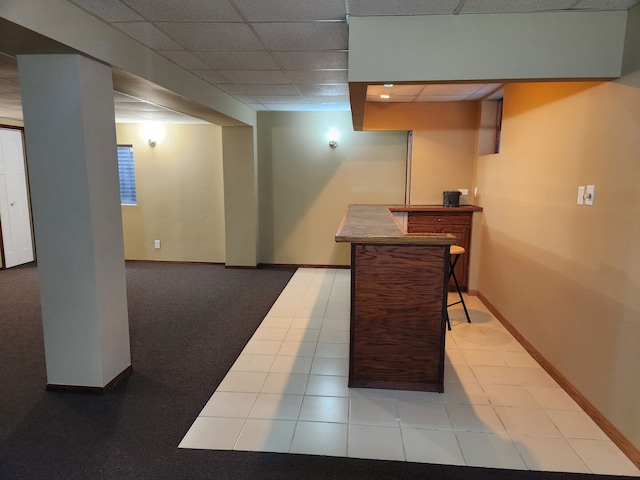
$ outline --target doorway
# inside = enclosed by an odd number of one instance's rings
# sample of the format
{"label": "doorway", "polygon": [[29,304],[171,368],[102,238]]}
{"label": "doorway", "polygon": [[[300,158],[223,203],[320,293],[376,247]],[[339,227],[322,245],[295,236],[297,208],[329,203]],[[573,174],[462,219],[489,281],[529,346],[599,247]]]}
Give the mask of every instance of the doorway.
{"label": "doorway", "polygon": [[0,243],[2,258],[2,267],[8,268],[34,261],[34,254],[31,215],[27,182],[25,155],[22,129],[0,127]]}

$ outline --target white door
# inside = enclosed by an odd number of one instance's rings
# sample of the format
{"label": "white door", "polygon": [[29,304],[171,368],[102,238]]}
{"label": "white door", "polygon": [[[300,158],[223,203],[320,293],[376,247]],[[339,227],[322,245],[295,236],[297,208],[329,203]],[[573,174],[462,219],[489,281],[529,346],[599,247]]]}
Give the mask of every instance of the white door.
{"label": "white door", "polygon": [[2,233],[2,243],[5,266],[7,268],[33,261],[34,257],[31,226],[31,220],[27,190],[24,150],[21,130],[0,128],[0,226]]}

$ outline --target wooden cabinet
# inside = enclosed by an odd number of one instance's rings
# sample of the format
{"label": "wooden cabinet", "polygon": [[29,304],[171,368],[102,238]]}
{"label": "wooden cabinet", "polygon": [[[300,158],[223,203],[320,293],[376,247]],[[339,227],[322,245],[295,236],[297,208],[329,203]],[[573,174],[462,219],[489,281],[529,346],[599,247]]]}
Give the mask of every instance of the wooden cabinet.
{"label": "wooden cabinet", "polygon": [[445,292],[448,269],[448,245],[432,245],[352,244],[352,278],[349,386],[388,389],[415,390],[442,392],[444,387],[444,356],[446,296]]}
{"label": "wooden cabinet", "polygon": [[[394,215],[398,208],[379,205],[350,205],[335,237],[337,242],[351,242],[351,294],[349,368],[349,387],[434,391],[442,392],[444,387],[444,350],[447,304],[447,287],[449,264],[449,249],[454,240],[449,234],[411,235],[404,229],[406,215]],[[402,217],[402,225],[398,222],[397,217]]]}
{"label": "wooden cabinet", "polygon": [[[419,211],[409,211],[408,216],[407,229],[408,233],[449,233],[456,236],[456,244],[465,248],[465,252],[459,260],[456,266],[455,273],[461,289],[466,290],[468,282],[469,256],[471,241],[472,211],[460,211],[453,208],[451,212],[442,210],[444,211],[433,212]],[[456,288],[455,287],[452,279],[449,285],[450,289]]]}

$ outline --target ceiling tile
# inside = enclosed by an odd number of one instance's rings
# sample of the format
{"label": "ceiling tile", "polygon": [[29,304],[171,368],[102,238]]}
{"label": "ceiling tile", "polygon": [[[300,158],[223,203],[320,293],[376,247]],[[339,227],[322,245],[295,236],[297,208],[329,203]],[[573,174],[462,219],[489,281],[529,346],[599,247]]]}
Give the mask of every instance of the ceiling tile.
{"label": "ceiling tile", "polygon": [[239,70],[234,70],[230,71],[224,70],[220,72],[233,83],[240,84],[266,84],[264,85],[273,84],[286,84],[290,83],[283,72],[275,70],[271,71],[265,70],[261,71]]}
{"label": "ceiling tile", "polygon": [[121,22],[112,24],[116,28],[130,36],[141,43],[155,50],[182,50],[182,47],[153,25],[147,22]]}
{"label": "ceiling tile", "polygon": [[348,49],[348,30],[346,22],[292,22],[288,23],[257,23],[252,25],[258,35],[268,50],[279,51],[342,50]]}
{"label": "ceiling tile", "polygon": [[68,0],[72,3],[78,6],[89,13],[108,22],[133,21],[144,21],[144,18],[118,0]]}
{"label": "ceiling tile", "polygon": [[[279,111],[349,110],[348,81],[348,27],[345,21],[345,15],[418,15],[472,13],[533,12],[552,10],[625,10],[640,4],[638,0],[319,0],[70,0],[73,4],[119,29],[136,40],[148,46],[179,66],[189,71],[255,109]],[[455,101],[483,99],[499,88],[500,84],[458,84],[441,86],[427,85],[420,99],[424,101]],[[16,58],[0,54],[0,103],[2,116],[21,115]],[[125,111],[130,119],[139,114],[138,120],[166,116],[174,120],[177,114],[128,96],[114,93],[114,102],[121,115]],[[421,85],[404,84],[393,87],[390,101],[416,101]],[[368,92],[370,101],[380,101],[379,96],[370,96],[384,88],[378,85]]]}
{"label": "ceiling tile", "polygon": [[16,81],[5,78],[0,78],[0,93],[20,93],[20,85],[16,77]]}
{"label": "ceiling tile", "polygon": [[264,104],[271,103],[288,103],[292,104],[297,103],[306,103],[303,97],[299,95],[281,96],[271,96],[266,95],[262,96],[254,96],[256,100],[260,103]]}
{"label": "ceiling tile", "polygon": [[391,95],[390,98],[383,98],[378,95],[373,95],[367,94],[366,99],[367,101],[385,103],[409,103],[415,101],[416,96],[412,95]]}
{"label": "ceiling tile", "polygon": [[302,95],[307,96],[314,96],[337,95],[349,95],[348,86],[345,84],[334,84],[332,85],[302,85],[298,86],[298,89]]}
{"label": "ceiling tile", "polygon": [[287,104],[269,103],[265,103],[265,107],[270,111],[289,111],[308,112],[331,111],[349,111],[350,107],[349,103],[344,104],[342,103],[334,104],[330,103],[326,104]]}
{"label": "ceiling tile", "polygon": [[300,52],[280,51],[272,52],[272,55],[278,64],[285,70],[300,70],[323,69],[347,69],[348,63],[348,55],[346,50],[344,51],[333,51],[329,52],[315,51]]}
{"label": "ceiling tile", "polygon": [[247,84],[242,87],[246,93],[250,95],[299,95],[299,93],[295,86],[287,84],[285,85],[257,85]]}
{"label": "ceiling tile", "polygon": [[282,104],[276,103],[265,103],[264,106],[268,111],[289,111],[293,112],[300,111],[305,111],[305,107],[309,107],[299,103],[293,103],[289,104],[283,103]]}
{"label": "ceiling tile", "polygon": [[243,22],[242,18],[227,0],[191,0],[187,1],[165,0],[122,0],[150,21],[206,21],[229,22]]}
{"label": "ceiling tile", "polygon": [[14,106],[19,106],[21,109],[21,97],[19,92],[15,92],[11,93],[4,93],[0,94],[0,96],[2,99],[1,105],[2,103],[3,107],[6,103],[10,104]]}
{"label": "ceiling tile", "polygon": [[208,65],[192,53],[184,50],[180,51],[159,51],[159,53],[175,63],[180,66],[188,70],[202,70],[209,69],[209,65]]}
{"label": "ceiling tile", "polygon": [[320,96],[311,96],[305,95],[305,99],[310,103],[317,104],[349,104],[349,95],[342,95]]}
{"label": "ceiling tile", "polygon": [[234,98],[246,104],[251,103],[256,103],[256,99],[249,95],[245,95],[239,94],[237,95],[233,95]]}
{"label": "ceiling tile", "polygon": [[6,103],[14,107],[20,107],[21,109],[21,101],[20,97],[10,93],[9,94],[5,93],[1,94],[0,95],[3,105]]}
{"label": "ceiling tile", "polygon": [[15,57],[8,55],[0,53],[0,76],[17,76],[17,61]]}
{"label": "ceiling tile", "polygon": [[248,50],[257,51],[264,50],[263,46],[248,25],[239,23],[188,22],[159,22],[155,24],[163,31],[188,50],[220,50],[227,51]]}
{"label": "ceiling tile", "polygon": [[437,14],[453,14],[460,3],[463,3],[459,0],[432,0],[428,1],[420,0],[347,0],[348,10],[348,14],[355,16],[384,15],[414,15]]}
{"label": "ceiling tile", "polygon": [[211,83],[218,84],[218,83],[223,84],[227,84],[231,81],[220,73],[216,71],[212,70],[206,70],[204,71],[193,71],[194,74],[207,81]]}
{"label": "ceiling tile", "polygon": [[466,2],[460,11],[461,14],[474,13],[506,13],[529,12],[534,12],[555,10],[570,9],[576,0],[474,0]]}
{"label": "ceiling tile", "polygon": [[239,86],[235,84],[230,83],[226,83],[214,82],[219,89],[228,94],[233,95],[242,95],[246,93],[244,89]]}
{"label": "ceiling tile", "polygon": [[348,81],[348,71],[345,69],[325,69],[321,70],[293,70],[284,72],[293,84],[335,84],[339,83],[346,84]]}
{"label": "ceiling tile", "polygon": [[11,96],[5,95],[0,95],[0,106],[1,104],[0,116],[4,118],[14,119],[18,120],[22,120],[23,118],[22,104],[20,98],[16,98]]}
{"label": "ceiling tile", "polygon": [[279,70],[278,65],[267,51],[244,51],[240,52],[220,51],[197,51],[193,53],[204,61],[208,66],[214,69],[225,70]]}
{"label": "ceiling tile", "polygon": [[407,96],[414,96],[420,93],[422,90],[423,85],[409,84],[395,84],[391,87],[386,87],[383,85],[369,85],[367,88],[367,95],[371,95],[378,96],[382,94],[387,94],[396,96],[400,95]]}
{"label": "ceiling tile", "polygon": [[416,101],[421,102],[447,102],[464,101],[468,95],[449,95],[435,96],[427,95],[421,96],[423,95],[416,97]]}
{"label": "ceiling tile", "polygon": [[345,20],[346,15],[345,0],[272,0],[266,1],[244,0],[234,0],[234,3],[247,21],[252,22],[279,21],[277,22],[288,21],[331,20]]}

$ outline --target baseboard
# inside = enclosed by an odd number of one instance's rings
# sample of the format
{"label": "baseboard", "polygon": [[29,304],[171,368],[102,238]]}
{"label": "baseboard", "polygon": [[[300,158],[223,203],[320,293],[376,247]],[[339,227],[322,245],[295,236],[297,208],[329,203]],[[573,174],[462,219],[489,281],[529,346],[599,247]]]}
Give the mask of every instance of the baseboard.
{"label": "baseboard", "polygon": [[133,371],[132,366],[130,365],[106,385],[103,387],[96,387],[72,385],[46,384],[46,390],[48,391],[73,393],[92,394],[103,394],[107,393],[120,383],[131,375]]}
{"label": "baseboard", "polygon": [[216,262],[194,261],[165,260],[141,259],[125,259],[125,263],[154,263],[177,264],[182,264],[205,265],[224,265],[224,262]]}
{"label": "baseboard", "polygon": [[632,462],[636,467],[640,468],[640,451],[603,415],[574,387],[562,373],[558,370],[517,331],[517,330],[481,292],[477,292],[477,296],[488,309],[504,326],[512,335],[550,376],[563,388],[584,411],[622,451]]}
{"label": "baseboard", "polygon": [[331,269],[351,269],[350,265],[333,265],[311,264],[281,264],[263,263],[259,263],[258,266],[260,268],[308,268]]}
{"label": "baseboard", "polygon": [[281,268],[285,269],[296,268],[310,268],[333,269],[350,269],[350,265],[334,265],[312,264],[290,264],[268,263],[259,263],[255,266],[233,265],[227,265],[222,262],[208,262],[186,261],[160,260],[150,260],[146,259],[142,260],[136,259],[126,259],[124,263],[156,263],[179,264],[192,264],[215,265],[224,265],[225,268],[230,269],[247,269],[270,268]]}

